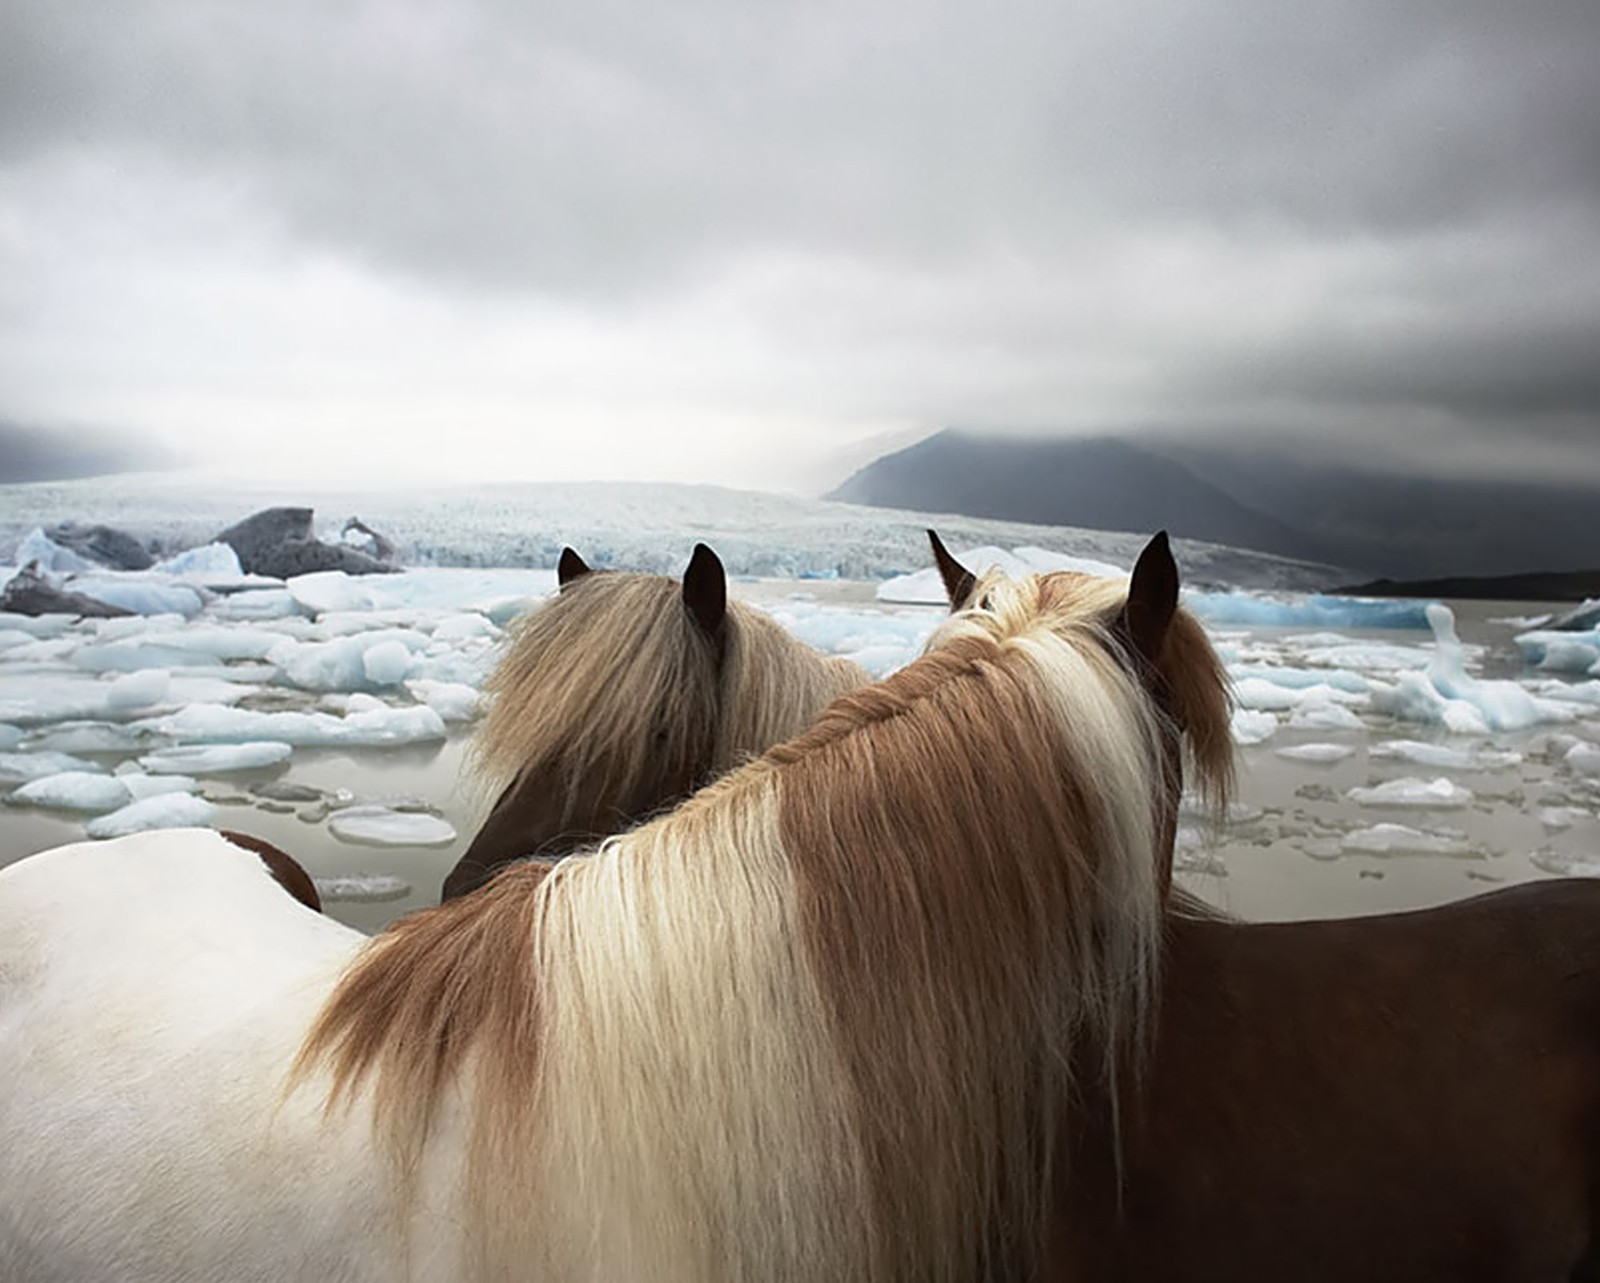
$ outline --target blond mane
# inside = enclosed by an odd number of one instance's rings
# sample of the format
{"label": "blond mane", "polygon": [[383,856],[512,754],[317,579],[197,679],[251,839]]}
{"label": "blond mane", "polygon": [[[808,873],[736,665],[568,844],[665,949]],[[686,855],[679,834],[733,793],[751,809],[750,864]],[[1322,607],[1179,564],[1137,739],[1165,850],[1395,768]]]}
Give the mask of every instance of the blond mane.
{"label": "blond mane", "polygon": [[710,761],[717,774],[799,732],[832,697],[871,679],[851,661],[822,656],[754,607],[729,600],[720,667],[711,644],[682,607],[679,583],[666,576],[612,572],[586,574],[514,624],[504,655],[483,686],[489,707],[471,746],[473,771],[485,792],[498,792],[518,776],[557,758],[569,779],[598,772],[615,792],[626,795],[657,759]]}
{"label": "blond mane", "polygon": [[[404,1171],[415,1170],[449,1091],[465,1108],[467,1169],[462,1211],[479,1251],[470,1279],[802,1280],[828,1283],[1030,1277],[1037,1271],[1073,1102],[1100,1099],[1151,1014],[1163,908],[1157,832],[1167,726],[1108,634],[1101,590],[1052,578],[985,582],[982,603],[941,627],[926,655],[886,681],[839,698],[809,731],[699,793],[677,811],[553,868],[517,867],[474,896],[405,918],[376,940],[342,980],[305,1041],[295,1072],[307,1079],[325,1065],[330,1104],[368,1099]],[[1201,633],[1178,630],[1172,677],[1220,674]],[[1174,691],[1174,717],[1210,715],[1227,704],[1221,685],[1203,698]],[[1197,755],[1202,785],[1226,787],[1211,752]]]}

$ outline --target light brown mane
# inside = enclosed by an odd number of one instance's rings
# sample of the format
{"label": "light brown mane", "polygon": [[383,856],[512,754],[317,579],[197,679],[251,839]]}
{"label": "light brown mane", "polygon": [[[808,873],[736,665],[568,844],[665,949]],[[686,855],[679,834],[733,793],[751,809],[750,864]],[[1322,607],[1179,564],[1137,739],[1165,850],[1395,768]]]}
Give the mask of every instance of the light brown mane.
{"label": "light brown mane", "polygon": [[[342,980],[305,1042],[295,1073],[329,1067],[332,1103],[372,1090],[378,1123],[407,1171],[422,1153],[450,1083],[467,1093],[468,1176],[464,1202],[490,1278],[515,1259],[558,1276],[899,1281],[1028,1276],[1038,1263],[1064,1119],[1080,1094],[1097,1100],[1151,1011],[1163,909],[1153,801],[1162,787],[1163,718],[1110,644],[1101,600],[1047,581],[986,581],[985,606],[946,623],[925,656],[888,680],[838,699],[811,730],[698,794],[677,811],[556,868],[515,868],[474,896],[408,917],[374,942]],[[1174,648],[1172,678],[1221,673],[1199,631]],[[1197,698],[1174,691],[1176,716],[1213,717],[1227,702],[1221,686]],[[1211,751],[1198,758],[1202,785],[1226,786]]]}
{"label": "light brown mane", "polygon": [[757,608],[729,599],[720,668],[715,649],[682,606],[680,585],[667,576],[597,571],[568,584],[559,595],[515,622],[505,654],[483,685],[489,708],[474,738],[471,761],[485,792],[496,793],[525,771],[534,772],[553,759],[569,779],[600,771],[613,794],[626,796],[657,760],[708,761],[717,774],[799,732],[834,695],[871,680],[864,670],[846,660],[824,657],[793,637]]}

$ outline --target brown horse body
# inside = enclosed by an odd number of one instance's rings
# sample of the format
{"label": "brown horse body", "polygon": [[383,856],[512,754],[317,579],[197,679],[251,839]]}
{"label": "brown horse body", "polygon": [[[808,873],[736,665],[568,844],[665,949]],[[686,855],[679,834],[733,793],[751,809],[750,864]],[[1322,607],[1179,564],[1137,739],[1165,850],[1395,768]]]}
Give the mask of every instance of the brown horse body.
{"label": "brown horse body", "polygon": [[1058,1246],[1061,1281],[1361,1280],[1424,1283],[1595,1279],[1600,1186],[1600,883],[1566,879],[1514,887],[1429,910],[1332,921],[1254,924],[1170,915],[1160,1008],[1145,1072],[1121,1106],[1120,1167],[1109,1128],[1079,1139],[1060,1224],[1078,1229]]}
{"label": "brown horse body", "polygon": [[[1554,880],[1494,892],[1436,909],[1333,921],[1249,924],[1208,913],[1179,894],[1167,916],[1160,997],[1140,1068],[1117,1084],[1118,1107],[1075,1111],[1046,1278],[1064,1283],[1097,1280],[1220,1282],[1535,1283],[1600,1279],[1600,883]],[[565,799],[562,824],[622,827],[672,798],[644,798],[632,816],[583,817],[581,800]],[[977,587],[974,578],[936,544],[936,558],[957,609]],[[552,836],[533,825],[515,836],[520,850],[539,850]],[[1159,663],[1149,677],[1158,702],[1169,693]],[[1151,563],[1164,581],[1165,541]],[[1126,612],[1135,630],[1145,602]]]}

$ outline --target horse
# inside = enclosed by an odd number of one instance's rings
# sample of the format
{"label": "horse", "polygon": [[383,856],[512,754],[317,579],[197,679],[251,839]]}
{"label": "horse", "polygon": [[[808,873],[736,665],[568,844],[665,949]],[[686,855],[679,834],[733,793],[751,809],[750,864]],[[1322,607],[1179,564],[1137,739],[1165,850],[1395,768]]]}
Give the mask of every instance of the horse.
{"label": "horse", "polygon": [[[1257,924],[1235,921],[1176,889],[1167,903],[1160,1004],[1141,1075],[1119,1102],[1120,1129],[1085,1138],[1065,1195],[1077,1221],[1104,1227],[1071,1248],[1065,1278],[1156,1280],[1300,1279],[1519,1280],[1596,1278],[1600,1049],[1600,883],[1550,879],[1427,910],[1333,921]],[[1213,701],[1190,704],[1182,731],[1216,777],[1228,737],[1226,710]],[[978,581],[929,530],[935,562],[954,612],[976,602]],[[634,818],[586,816],[575,802],[568,821],[585,830]],[[1170,879],[1172,816],[1163,827],[1164,879]],[[597,732],[579,721],[568,725],[569,745]],[[531,850],[552,836],[536,824],[525,835]],[[636,814],[647,814],[670,799],[643,795]]]}
{"label": "horse", "polygon": [[[516,863],[475,893],[405,917],[370,942],[283,896],[253,855],[202,829],[58,848],[0,869],[0,1276],[33,1280],[648,1280],[659,1283],[754,1279],[864,1283],[1058,1277],[1064,1251],[1104,1226],[1060,1221],[1078,1153],[1135,1083],[1158,1001],[1165,897],[1163,867],[1183,717],[1217,711],[1224,677],[1199,625],[1175,607],[1176,576],[1140,573],[1128,588],[1072,575],[980,583],[981,601],[942,624],[922,656],[883,682],[838,697],[809,730],[699,791],[679,808],[559,863]],[[1202,757],[1190,763],[1220,796],[1228,763]]]}
{"label": "horse", "polygon": [[260,859],[274,880],[297,901],[316,912],[322,912],[320,897],[313,879],[296,859],[275,845],[257,836],[224,829],[219,834],[233,844],[254,852]]}
{"label": "horse", "polygon": [[789,634],[763,611],[728,598],[724,568],[715,552],[697,543],[680,584],[666,576],[591,570],[578,553],[564,547],[558,563],[559,594],[517,622],[509,647],[484,685],[490,706],[471,746],[475,775],[498,799],[441,888],[445,900],[474,890],[511,860],[536,855],[547,859],[592,843],[688,796],[696,786],[803,730],[834,696],[869,682],[869,674],[849,660],[822,656]]}

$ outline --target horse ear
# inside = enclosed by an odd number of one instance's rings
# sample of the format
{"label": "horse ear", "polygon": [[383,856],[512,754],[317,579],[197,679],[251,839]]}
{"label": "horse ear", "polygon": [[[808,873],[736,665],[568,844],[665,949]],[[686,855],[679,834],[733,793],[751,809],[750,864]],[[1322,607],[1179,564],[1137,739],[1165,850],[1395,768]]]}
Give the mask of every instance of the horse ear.
{"label": "horse ear", "polygon": [[563,547],[559,558],[557,570],[559,587],[564,588],[578,579],[592,573],[591,569],[578,553],[570,547]]}
{"label": "horse ear", "polygon": [[715,640],[720,634],[726,616],[726,581],[724,567],[715,553],[703,543],[697,543],[682,582],[683,601],[691,616],[706,636]]}
{"label": "horse ear", "polygon": [[930,528],[927,533],[939,573],[952,611],[958,611],[968,604],[975,590],[977,581],[975,575],[965,567],[949,552],[936,532]]}
{"label": "horse ear", "polygon": [[1118,629],[1137,652],[1152,665],[1158,662],[1178,603],[1179,578],[1166,531],[1160,531],[1155,535],[1141,553],[1133,570],[1128,596],[1118,623]]}

